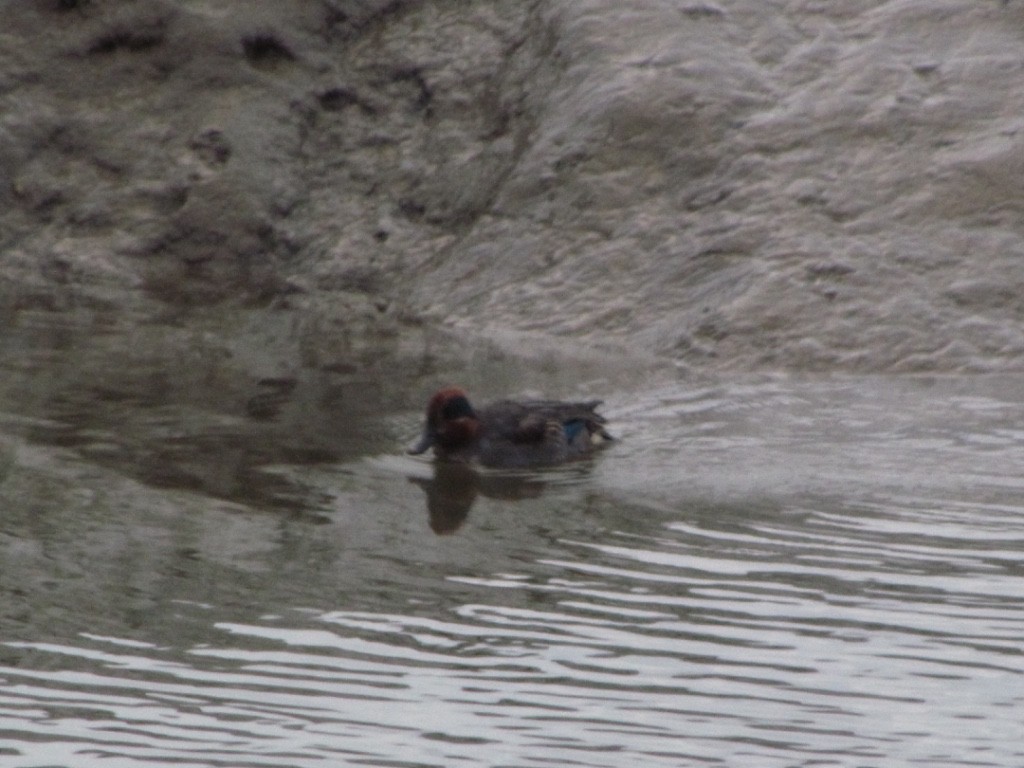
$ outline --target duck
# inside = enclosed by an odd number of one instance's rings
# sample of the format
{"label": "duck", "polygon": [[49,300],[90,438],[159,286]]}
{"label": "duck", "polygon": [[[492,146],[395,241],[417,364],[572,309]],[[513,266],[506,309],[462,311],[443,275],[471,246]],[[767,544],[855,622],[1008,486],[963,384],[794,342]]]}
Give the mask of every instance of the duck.
{"label": "duck", "polygon": [[426,410],[426,422],[420,440],[407,451],[415,456],[432,449],[437,460],[465,463],[475,463],[492,468],[519,468],[551,466],[587,456],[602,444],[613,439],[604,426],[607,420],[595,410],[603,401],[597,400],[573,402],[553,400],[501,400],[477,409],[471,404],[466,392],[461,387],[449,386],[438,390],[429,400]]}

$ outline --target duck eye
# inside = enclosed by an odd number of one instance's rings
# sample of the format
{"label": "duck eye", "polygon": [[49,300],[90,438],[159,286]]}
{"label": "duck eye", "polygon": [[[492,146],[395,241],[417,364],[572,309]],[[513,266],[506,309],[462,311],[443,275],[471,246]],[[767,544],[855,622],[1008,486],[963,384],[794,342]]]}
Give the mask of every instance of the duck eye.
{"label": "duck eye", "polygon": [[457,396],[447,401],[443,406],[441,410],[442,417],[446,420],[452,420],[464,417],[470,417],[475,415],[467,398],[462,396]]}

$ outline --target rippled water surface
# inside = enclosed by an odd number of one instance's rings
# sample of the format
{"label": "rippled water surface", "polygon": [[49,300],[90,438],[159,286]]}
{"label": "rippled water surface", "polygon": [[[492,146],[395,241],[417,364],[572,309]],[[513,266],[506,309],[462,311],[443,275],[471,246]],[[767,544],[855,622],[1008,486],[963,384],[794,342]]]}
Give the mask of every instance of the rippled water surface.
{"label": "rippled water surface", "polygon": [[557,395],[602,395],[619,440],[595,460],[554,471],[514,475],[438,470],[401,452],[415,436],[424,396],[448,374],[429,352],[320,347],[311,350],[304,330],[261,321],[212,339],[165,328],[67,328],[41,317],[24,319],[3,344],[5,382],[0,403],[0,764],[7,766],[900,766],[1024,766],[1024,384],[1006,379],[769,379],[715,382],[514,359],[488,350],[466,357],[459,377],[483,397],[526,391]]}

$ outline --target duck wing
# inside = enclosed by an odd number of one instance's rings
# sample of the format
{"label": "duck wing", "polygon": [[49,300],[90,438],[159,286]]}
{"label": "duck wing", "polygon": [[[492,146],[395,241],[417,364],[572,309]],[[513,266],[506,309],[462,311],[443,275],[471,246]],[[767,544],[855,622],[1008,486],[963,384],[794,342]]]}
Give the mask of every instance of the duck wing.
{"label": "duck wing", "polygon": [[497,436],[518,443],[541,443],[550,438],[552,433],[562,433],[570,443],[584,428],[589,435],[597,434],[606,439],[613,439],[603,427],[607,420],[595,410],[603,402],[599,400],[576,402],[569,402],[549,400],[501,401],[488,406],[481,411],[480,417],[486,428]]}

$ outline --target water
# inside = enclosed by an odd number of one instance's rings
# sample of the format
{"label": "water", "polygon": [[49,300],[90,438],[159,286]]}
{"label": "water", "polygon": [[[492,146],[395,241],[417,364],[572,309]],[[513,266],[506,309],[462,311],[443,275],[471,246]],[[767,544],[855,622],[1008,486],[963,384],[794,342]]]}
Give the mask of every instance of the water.
{"label": "water", "polygon": [[1024,760],[1020,713],[1024,700],[1024,385],[1008,379],[758,379],[713,383],[536,360],[522,363],[489,349],[467,353],[460,379],[485,395],[502,394],[508,380],[546,394],[604,394],[619,440],[594,461],[540,474],[443,474],[400,450],[415,437],[423,398],[449,364],[392,342],[331,348],[322,329],[258,315],[208,336],[169,326],[121,328],[26,316],[4,342],[0,453],[0,764],[7,766],[759,766],[1021,766]]}

